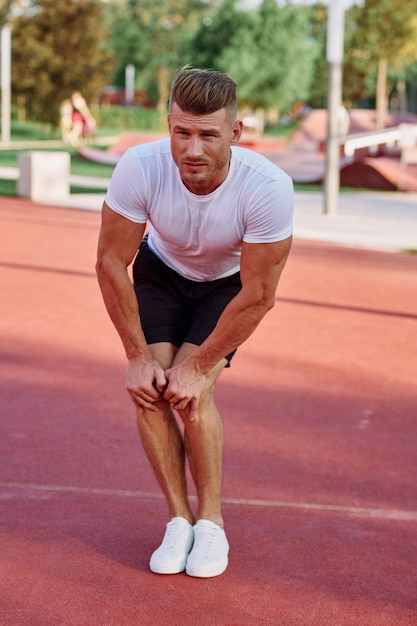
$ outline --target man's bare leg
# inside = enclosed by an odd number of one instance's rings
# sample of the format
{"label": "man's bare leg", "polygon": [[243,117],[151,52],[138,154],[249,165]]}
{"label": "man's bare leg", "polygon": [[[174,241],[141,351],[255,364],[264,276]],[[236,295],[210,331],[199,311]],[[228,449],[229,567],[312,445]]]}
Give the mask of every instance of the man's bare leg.
{"label": "man's bare leg", "polygon": [[[156,478],[166,499],[171,518],[182,517],[192,524],[194,520],[188,499],[185,466],[185,449],[182,434],[169,403],[162,399],[158,404],[159,409],[157,412],[145,411],[137,414],[138,428],[142,443]],[[151,352],[164,369],[168,369],[173,361],[177,349],[170,343],[159,343],[150,345]]]}
{"label": "man's bare leg", "polygon": [[[184,424],[184,432],[186,448],[191,470],[198,494],[198,507],[195,520],[204,519],[209,520],[223,528],[223,519],[221,513],[221,501],[223,450],[223,430],[222,421],[214,401],[214,390],[216,381],[227,361],[223,359],[210,373],[208,377],[208,385],[201,397],[196,417],[193,421],[189,421],[189,411],[186,409],[178,412]],[[174,364],[179,363],[189,355],[196,347],[191,344],[183,344],[174,360]]]}
{"label": "man's bare leg", "polygon": [[[191,422],[189,418],[189,411],[185,410],[178,411],[184,423],[186,448],[198,496],[198,507],[194,529],[194,542],[186,561],[186,572],[189,576],[206,578],[220,575],[225,571],[228,565],[229,544],[224,530],[221,509],[222,468],[223,452],[223,433],[222,422],[214,401],[214,389],[217,378],[227,363],[223,360],[207,376],[207,385],[201,396],[196,415]],[[174,365],[188,356],[196,347],[189,344],[183,344],[174,360]]]}
{"label": "man's bare leg", "polygon": [[185,423],[185,441],[187,453],[194,481],[196,485],[198,497],[198,506],[195,519],[207,519],[222,527],[224,526],[221,510],[222,465],[223,461],[223,430],[219,413],[214,404],[205,409],[203,420],[198,417],[192,422],[187,422],[187,418],[183,419]]}

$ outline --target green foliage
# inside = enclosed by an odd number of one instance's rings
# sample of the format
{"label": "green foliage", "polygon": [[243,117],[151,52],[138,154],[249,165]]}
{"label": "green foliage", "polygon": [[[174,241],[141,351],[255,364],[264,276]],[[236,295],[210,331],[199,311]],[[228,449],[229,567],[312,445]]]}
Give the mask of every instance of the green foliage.
{"label": "green foliage", "polygon": [[357,43],[358,47],[367,51],[372,59],[377,60],[381,58],[386,58],[393,62],[400,54],[405,42],[416,35],[412,20],[416,12],[416,4],[407,0],[366,0],[363,6],[358,9],[358,16]]}
{"label": "green foliage", "polygon": [[0,26],[8,22],[12,4],[12,0],[1,0],[0,5]]}
{"label": "green foliage", "polygon": [[[223,0],[218,9],[214,9],[211,15],[205,20],[201,21],[194,34],[194,36],[188,43],[188,53],[193,65],[197,67],[219,69],[222,64],[221,58],[224,52],[241,33],[243,38],[252,31],[254,20],[253,13],[240,10],[236,7],[237,0]],[[241,54],[244,50],[240,49],[237,54]]]}
{"label": "green foliage", "polygon": [[208,67],[228,72],[239,84],[239,96],[245,104],[252,107],[276,107],[289,110],[294,101],[307,99],[310,94],[316,46],[308,29],[310,9],[292,6],[278,6],[275,0],[265,0],[257,10],[248,11],[238,8],[237,0],[132,0],[122,3],[115,0],[108,6],[106,18],[109,24],[114,19],[109,43],[117,53],[119,66],[114,78],[114,84],[123,85],[125,68],[129,62],[136,66],[136,88],[146,88],[156,104],[166,86],[163,81],[170,80],[178,67],[187,63],[197,67]]}
{"label": "green foliage", "polygon": [[110,129],[127,130],[134,130],[157,131],[159,128],[159,113],[154,109],[149,109],[134,107],[106,107],[102,106],[97,108],[96,117],[98,123],[98,127],[102,129],[106,128]]}
{"label": "green foliage", "polygon": [[414,61],[406,66],[404,71],[405,77],[408,81],[413,81],[417,88],[417,61]]}
{"label": "green foliage", "polygon": [[[113,0],[106,9],[106,22],[109,26],[110,34],[108,45],[116,52],[118,63],[113,82],[115,85],[124,86],[125,65],[132,64],[136,67],[136,88],[146,88],[152,96],[158,83],[158,69],[163,68],[168,69],[168,76],[170,80],[178,67],[190,62],[186,43],[198,24],[208,12],[207,3],[202,0],[131,0],[124,2]],[[158,101],[158,94],[155,93],[153,100]]]}
{"label": "green foliage", "polygon": [[[27,112],[27,118],[57,126],[60,102],[79,89],[91,105],[107,85],[125,86],[125,66],[134,64],[136,88],[146,90],[152,103],[158,106],[160,119],[166,106],[169,84],[176,69],[185,64],[222,70],[230,74],[238,84],[241,103],[252,108],[276,108],[287,113],[296,101],[307,101],[312,107],[326,107],[327,73],[326,50],[327,6],[323,1],[311,6],[276,0],[264,0],[256,9],[246,10],[241,0],[83,0],[0,0],[0,21],[13,20],[12,101]],[[378,58],[385,54],[389,62],[389,80],[392,87],[400,79],[416,85],[417,29],[415,2],[408,0],[365,0],[364,4],[354,4],[345,13],[345,53],[343,73],[343,97],[349,107],[375,95]],[[134,128],[143,125],[124,111],[111,114],[118,117],[117,127]],[[11,5],[20,7],[20,12],[11,11]]]}
{"label": "green foliage", "polygon": [[105,22],[108,28],[109,34],[107,46],[114,51],[117,61],[117,65],[112,80],[112,84],[120,87],[124,87],[125,81],[125,69],[127,65],[132,64],[137,68],[141,69],[146,66],[148,59],[148,52],[151,46],[152,40],[152,34],[149,30],[145,28],[141,15],[135,2],[124,3],[113,2],[104,8]]}
{"label": "green foliage", "polygon": [[102,25],[102,3],[98,0],[40,0],[31,3],[30,11],[15,18],[13,26],[13,42],[12,87],[13,93],[20,105],[24,105],[31,119],[50,123],[54,125],[58,124],[60,103],[74,91],[80,90],[87,100],[97,98],[102,89],[108,82],[112,69],[113,54],[104,49],[102,44],[106,35]]}
{"label": "green foliage", "polygon": [[246,28],[241,29],[232,35],[220,58],[221,69],[230,73],[238,83],[240,98],[248,105],[254,108],[260,107],[265,109],[275,107],[287,112],[295,101],[309,99],[313,70],[313,63],[316,53],[314,42],[310,38],[306,26],[310,10],[303,7],[285,6],[278,6],[274,0],[264,0],[258,10],[253,12],[253,17]]}
{"label": "green foliage", "polygon": [[414,54],[404,54],[409,45],[417,40],[416,8],[415,3],[408,0],[365,0],[364,5],[354,5],[346,14],[344,74],[344,89],[345,99],[352,103],[357,102],[360,98],[371,97],[375,95],[378,60],[386,58],[390,67],[390,75],[394,83],[406,70],[407,64],[415,58],[417,48],[414,48]]}
{"label": "green foliage", "polygon": [[308,99],[309,104],[314,108],[325,108],[327,104],[327,78],[328,74],[326,56],[327,15],[327,6],[322,3],[318,3],[312,7],[309,20],[310,34],[315,43],[315,57],[312,72],[313,76],[310,87],[310,95]]}

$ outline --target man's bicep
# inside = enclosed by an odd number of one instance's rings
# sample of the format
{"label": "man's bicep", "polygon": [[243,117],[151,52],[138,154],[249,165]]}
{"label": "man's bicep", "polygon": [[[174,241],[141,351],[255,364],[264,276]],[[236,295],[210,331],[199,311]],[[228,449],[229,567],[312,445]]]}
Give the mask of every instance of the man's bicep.
{"label": "man's bicep", "polygon": [[286,239],[278,242],[253,244],[244,242],[242,246],[241,265],[240,271],[241,273],[242,287],[251,289],[261,297],[274,294],[282,271],[284,267],[291,248],[292,236]]}
{"label": "man's bicep", "polygon": [[145,231],[146,224],[136,223],[115,212],[104,201],[102,211],[102,219],[98,247],[98,257],[107,254],[120,261],[126,266],[131,263],[139,247]]}

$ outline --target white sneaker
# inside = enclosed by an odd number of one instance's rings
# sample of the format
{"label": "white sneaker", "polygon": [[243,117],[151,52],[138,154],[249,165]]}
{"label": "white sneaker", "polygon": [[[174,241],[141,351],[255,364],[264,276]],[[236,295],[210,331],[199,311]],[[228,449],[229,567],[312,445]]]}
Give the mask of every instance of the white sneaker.
{"label": "white sneaker", "polygon": [[186,565],[186,572],[189,576],[207,578],[216,576],[221,574],[226,570],[228,563],[229,544],[226,537],[225,531],[219,526],[208,520],[201,519],[194,525],[194,545],[188,557]]}
{"label": "white sneaker", "polygon": [[152,554],[149,565],[152,572],[160,574],[174,574],[179,573],[185,570],[186,561],[193,544],[194,538],[193,526],[185,519],[181,517],[174,517],[166,526],[165,534],[162,542],[159,548]]}

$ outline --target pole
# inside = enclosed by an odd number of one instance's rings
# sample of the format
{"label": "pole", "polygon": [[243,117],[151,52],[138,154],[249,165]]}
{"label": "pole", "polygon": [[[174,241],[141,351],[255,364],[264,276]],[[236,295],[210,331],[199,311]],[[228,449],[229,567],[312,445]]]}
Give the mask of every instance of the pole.
{"label": "pole", "polygon": [[126,104],[130,105],[134,102],[135,88],[135,68],[133,64],[126,65],[125,74],[125,96]]}
{"label": "pole", "polygon": [[342,69],[344,34],[344,15],[343,0],[330,0],[328,11],[327,42],[328,82],[328,122],[326,146],[326,156],[324,202],[324,214],[334,213],[337,209],[338,197],[340,186],[340,162],[338,133],[338,118],[342,100]]}
{"label": "pole", "polygon": [[5,24],[1,30],[1,112],[1,142],[6,143],[10,142],[11,112],[11,28],[10,24]]}
{"label": "pole", "polygon": [[341,64],[337,63],[333,63],[329,65],[329,76],[328,80],[329,84],[328,99],[328,125],[326,145],[325,191],[325,206],[324,213],[329,214],[336,212],[338,203],[338,198],[340,186],[340,151],[338,137],[338,112],[341,105],[341,99],[340,94],[342,78],[342,73]]}

